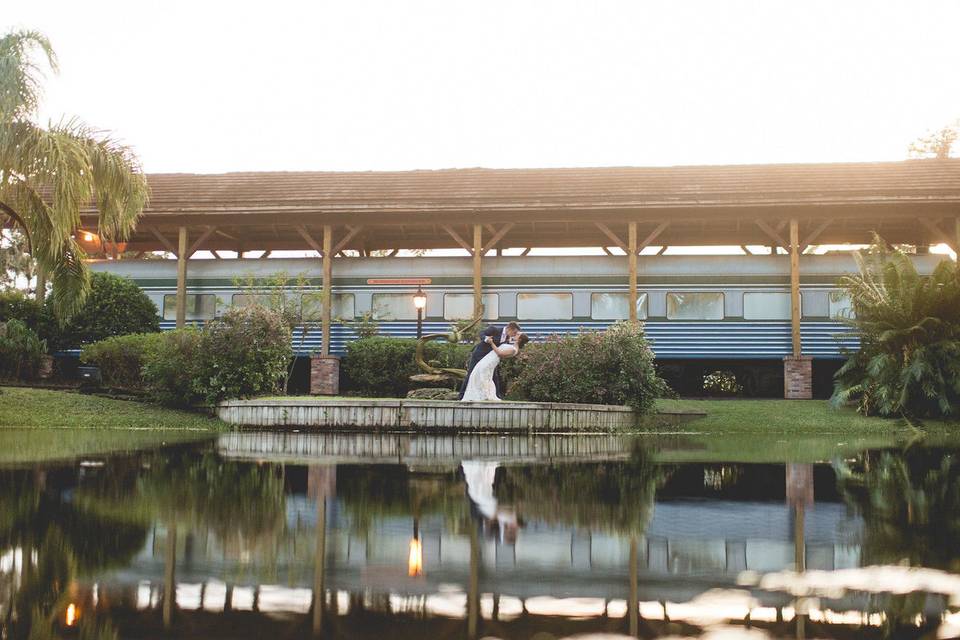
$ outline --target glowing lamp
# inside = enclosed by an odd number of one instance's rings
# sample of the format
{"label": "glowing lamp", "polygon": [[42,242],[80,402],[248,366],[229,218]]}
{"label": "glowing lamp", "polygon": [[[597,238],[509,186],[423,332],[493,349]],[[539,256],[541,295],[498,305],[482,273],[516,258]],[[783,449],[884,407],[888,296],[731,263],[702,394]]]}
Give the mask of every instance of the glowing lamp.
{"label": "glowing lamp", "polygon": [[79,610],[75,604],[70,603],[67,608],[65,614],[64,622],[66,627],[72,627],[76,625],[79,617]]}
{"label": "glowing lamp", "polygon": [[425,293],[419,287],[413,298],[415,308],[421,311],[426,307],[427,298]]}
{"label": "glowing lamp", "polygon": [[86,242],[93,242],[94,238],[93,234],[89,232],[84,232],[83,235],[83,240]]}
{"label": "glowing lamp", "polygon": [[423,569],[422,546],[421,542],[418,537],[413,537],[410,542],[408,560],[408,576],[413,577],[418,577],[423,575]]}

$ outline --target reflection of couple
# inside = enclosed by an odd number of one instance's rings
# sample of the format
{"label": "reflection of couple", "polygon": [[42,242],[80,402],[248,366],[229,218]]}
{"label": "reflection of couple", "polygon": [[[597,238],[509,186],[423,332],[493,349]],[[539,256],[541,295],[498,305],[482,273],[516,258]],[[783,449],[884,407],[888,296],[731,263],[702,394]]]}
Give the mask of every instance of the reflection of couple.
{"label": "reflection of couple", "polygon": [[504,394],[501,380],[498,371],[498,365],[502,359],[514,357],[528,340],[527,336],[521,332],[520,327],[516,322],[510,322],[505,327],[489,326],[480,334],[481,342],[473,348],[468,366],[467,375],[460,390],[460,399],[466,401],[498,401],[503,399]]}
{"label": "reflection of couple", "polygon": [[494,461],[464,460],[461,465],[467,489],[467,494],[475,512],[479,516],[485,533],[496,535],[500,542],[515,544],[521,524],[513,508],[501,506],[494,494],[494,484],[499,463]]}

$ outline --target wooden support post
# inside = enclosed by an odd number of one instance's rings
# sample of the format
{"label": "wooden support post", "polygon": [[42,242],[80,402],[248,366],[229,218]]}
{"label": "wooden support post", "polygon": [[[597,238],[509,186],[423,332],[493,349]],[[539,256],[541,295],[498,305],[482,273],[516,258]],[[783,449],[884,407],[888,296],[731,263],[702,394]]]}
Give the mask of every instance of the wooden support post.
{"label": "wooden support post", "polygon": [[323,225],[323,245],[322,249],[323,267],[322,316],[322,356],[330,355],[332,303],[332,266],[333,261],[332,240],[333,231],[331,225]]}
{"label": "wooden support post", "polygon": [[163,591],[162,620],[164,629],[168,631],[172,628],[174,611],[176,606],[176,577],[175,572],[177,532],[176,524],[171,521],[167,527],[164,557],[164,580]]}
{"label": "wooden support post", "polygon": [[482,256],[483,252],[482,235],[482,226],[476,223],[473,227],[473,293],[474,297],[473,314],[474,318],[482,316],[483,311],[482,284]]}
{"label": "wooden support post", "polygon": [[638,569],[638,540],[637,536],[632,536],[630,540],[629,555],[629,560],[630,564],[629,571],[628,618],[629,635],[633,637],[639,637],[639,610]]}
{"label": "wooden support post", "polygon": [[637,322],[637,302],[638,298],[637,283],[637,226],[635,222],[630,222],[628,226],[628,245],[629,293],[628,297],[629,313],[629,318],[631,322]]}
{"label": "wooden support post", "polygon": [[176,310],[176,328],[182,328],[185,326],[186,316],[186,281],[187,273],[188,241],[187,228],[183,226],[179,227],[178,250],[177,287]]}
{"label": "wooden support post", "polygon": [[957,261],[960,262],[960,216],[955,218],[954,241],[954,250],[957,255]]}
{"label": "wooden support post", "polygon": [[797,219],[790,219],[790,251],[791,317],[792,350],[794,356],[801,356],[801,340],[800,325],[801,311],[799,261],[799,231]]}
{"label": "wooden support post", "polygon": [[312,630],[314,637],[321,637],[323,625],[325,585],[326,523],[326,496],[319,491],[316,499],[317,511],[316,539],[313,595]]}

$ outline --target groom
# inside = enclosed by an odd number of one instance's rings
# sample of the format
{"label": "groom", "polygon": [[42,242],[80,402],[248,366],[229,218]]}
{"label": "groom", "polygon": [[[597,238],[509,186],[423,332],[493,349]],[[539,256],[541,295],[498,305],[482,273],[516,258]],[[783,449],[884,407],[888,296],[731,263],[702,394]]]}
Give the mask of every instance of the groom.
{"label": "groom", "polygon": [[[492,337],[494,342],[498,346],[521,333],[520,326],[515,322],[510,322],[504,327],[489,325],[480,335],[480,341],[472,350],[467,369],[467,375],[462,382],[460,392],[460,400],[464,396],[470,376],[476,365],[493,349],[485,340],[486,336]],[[498,366],[494,373],[493,379],[498,397],[503,399],[504,394]]]}

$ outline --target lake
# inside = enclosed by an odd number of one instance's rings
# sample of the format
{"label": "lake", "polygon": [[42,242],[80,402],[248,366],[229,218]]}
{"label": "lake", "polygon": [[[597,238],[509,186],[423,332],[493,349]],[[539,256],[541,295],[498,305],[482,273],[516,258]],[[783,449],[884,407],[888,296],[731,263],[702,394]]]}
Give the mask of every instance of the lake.
{"label": "lake", "polygon": [[824,436],[802,449],[782,439],[751,437],[749,442],[695,434],[559,436],[448,436],[238,431],[198,441],[52,462],[0,467],[0,638],[153,638],[509,638],[545,640],[587,633],[612,633],[642,637],[777,638],[932,638],[960,636],[960,526],[960,450],[919,441],[881,447]]}

